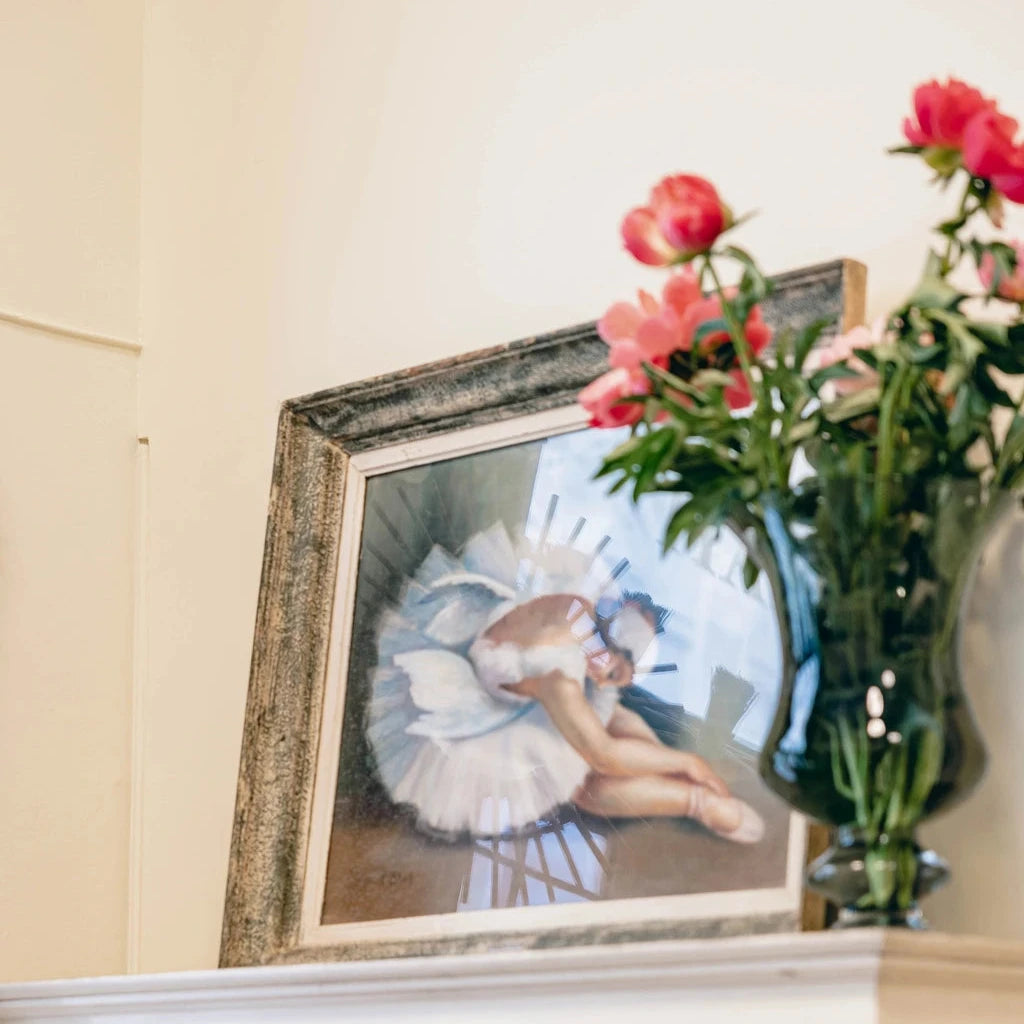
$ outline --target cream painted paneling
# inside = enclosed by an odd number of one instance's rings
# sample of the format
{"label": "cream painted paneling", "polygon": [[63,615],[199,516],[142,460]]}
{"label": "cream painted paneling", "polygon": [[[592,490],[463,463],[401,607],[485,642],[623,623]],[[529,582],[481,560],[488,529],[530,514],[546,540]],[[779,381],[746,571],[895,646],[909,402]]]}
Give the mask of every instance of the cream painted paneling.
{"label": "cream painted paneling", "polygon": [[6,980],[116,972],[124,970],[128,833],[129,735],[133,604],[132,583],[137,355],[0,324],[0,619],[0,977]]}
{"label": "cream painted paneling", "polygon": [[[869,264],[871,309],[877,312],[911,283],[921,259],[924,228],[944,209],[915,163],[887,158],[914,82],[952,70],[978,82],[1024,114],[1019,55],[1024,9],[1013,0],[966,5],[958,0],[872,0],[842,5],[791,0],[715,5],[662,0],[524,0],[512,6],[466,0],[148,0],[144,55],[142,305],[145,342],[141,413],[152,443],[151,679],[147,687],[141,964],[144,970],[212,966],[216,956],[277,406],[291,395],[595,317],[609,301],[657,279],[618,252],[616,221],[662,172],[689,169],[712,176],[737,210],[763,210],[741,237],[773,270],[847,254]],[[984,901],[1019,894],[1017,849],[982,874],[959,879],[964,897],[937,915],[942,926],[985,930]],[[1024,934],[1022,905],[995,923],[993,934]],[[944,849],[957,861],[957,845],[972,839],[952,832]]]}
{"label": "cream painted paneling", "polygon": [[143,0],[0,0],[0,146],[3,186],[0,190],[0,311],[132,341],[138,336],[138,257],[141,100],[141,47]]}

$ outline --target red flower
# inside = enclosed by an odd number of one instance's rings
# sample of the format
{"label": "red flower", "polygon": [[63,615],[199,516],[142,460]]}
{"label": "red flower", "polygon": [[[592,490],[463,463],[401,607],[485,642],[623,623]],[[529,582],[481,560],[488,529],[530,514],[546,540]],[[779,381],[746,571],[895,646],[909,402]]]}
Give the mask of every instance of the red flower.
{"label": "red flower", "polygon": [[705,179],[692,175],[667,176],[653,188],[648,205],[631,210],[622,221],[621,232],[625,248],[639,261],[648,265],[663,266],[685,261],[711,248],[718,236],[733,223],[731,212],[722,202],[713,186]]}
{"label": "red flower", "polygon": [[963,163],[972,175],[989,180],[995,190],[1015,203],[1024,203],[1024,148],[1013,141],[1019,126],[1015,120],[991,108],[972,117],[964,132],[963,143]]}
{"label": "red flower", "polygon": [[643,417],[644,407],[641,402],[624,402],[624,398],[650,394],[650,383],[643,371],[618,368],[611,370],[595,380],[580,392],[578,401],[590,415],[590,425],[595,427],[612,428],[635,424]]}
{"label": "red flower", "polygon": [[745,409],[753,403],[753,395],[749,384],[741,369],[736,369],[728,372],[735,383],[725,388],[723,395],[726,404],[733,410]]}
{"label": "red flower", "polygon": [[914,146],[960,149],[963,144],[964,131],[969,121],[980,112],[995,109],[995,102],[985,99],[978,90],[957,79],[950,78],[945,85],[933,80],[919,85],[914,92],[913,99],[916,121],[908,117],[904,120],[903,131],[909,142]]}
{"label": "red flower", "polygon": [[650,199],[650,208],[665,239],[685,255],[691,255],[707,251],[732,220],[730,211],[725,207],[711,183],[700,177],[692,175],[676,175],[666,177],[653,188]]}

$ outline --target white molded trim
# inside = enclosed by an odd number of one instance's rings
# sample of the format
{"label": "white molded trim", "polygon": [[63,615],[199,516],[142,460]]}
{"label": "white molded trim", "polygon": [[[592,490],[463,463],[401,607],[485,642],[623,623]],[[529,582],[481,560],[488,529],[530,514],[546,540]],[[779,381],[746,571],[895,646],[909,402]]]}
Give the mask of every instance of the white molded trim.
{"label": "white molded trim", "polygon": [[[920,990],[921,1015],[903,1019],[957,1020],[933,1009],[959,992],[968,993],[975,1012],[968,1024],[997,1020],[985,1011],[987,992],[995,999],[1010,993],[1024,1006],[1024,944],[868,929],[854,931],[652,943],[622,946],[330,964],[312,964],[33,983],[0,986],[0,1022],[59,1019],[98,1022],[114,1015],[138,1015],[138,1019],[203,1020],[207,1015],[227,1011],[253,1015],[287,1006],[289,1021],[299,1012],[342,1011],[346,1006],[369,1005],[389,1019],[421,1020],[427,1002],[489,997],[504,1006],[549,995],[577,995],[593,1005],[613,993],[645,997],[656,992],[679,996],[680,1019],[688,998],[705,1005],[720,999],[723,1012],[748,990],[754,1007],[770,991],[775,999],[792,999],[794,1021],[818,1019],[800,1015],[807,999],[848,998],[853,991],[875,1001],[880,987]],[[753,1014],[747,1021],[783,1019]],[[852,1019],[839,1013],[833,1020]]]}

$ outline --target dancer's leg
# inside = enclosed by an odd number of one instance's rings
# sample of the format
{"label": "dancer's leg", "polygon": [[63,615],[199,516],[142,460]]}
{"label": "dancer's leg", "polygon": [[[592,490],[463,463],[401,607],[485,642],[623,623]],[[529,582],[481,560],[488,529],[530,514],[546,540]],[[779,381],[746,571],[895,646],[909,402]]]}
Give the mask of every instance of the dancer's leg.
{"label": "dancer's leg", "polygon": [[609,734],[618,738],[633,738],[646,740],[657,745],[661,745],[661,741],[655,732],[640,715],[619,706],[615,710],[607,725]]}
{"label": "dancer's leg", "polygon": [[574,795],[574,802],[584,811],[609,818],[632,817],[692,817],[715,833],[733,841],[749,843],[758,841],[764,834],[764,823],[758,814],[744,802],[735,798],[717,796],[705,787],[678,778],[666,776],[612,777],[591,773]]}

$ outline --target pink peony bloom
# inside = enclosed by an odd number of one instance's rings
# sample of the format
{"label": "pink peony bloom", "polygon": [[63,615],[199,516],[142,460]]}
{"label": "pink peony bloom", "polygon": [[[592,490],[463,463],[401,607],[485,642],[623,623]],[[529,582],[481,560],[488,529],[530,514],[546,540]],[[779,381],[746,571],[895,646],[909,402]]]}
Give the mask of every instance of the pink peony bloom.
{"label": "pink peony bloom", "polygon": [[1013,141],[1019,126],[1015,120],[993,109],[988,109],[974,116],[967,125],[963,135],[963,164],[972,175],[989,180],[995,190],[1015,203],[1024,203],[1024,148]]}
{"label": "pink peony bloom", "polygon": [[[649,392],[649,382],[640,369],[646,363],[666,369],[674,353],[690,351],[699,325],[722,316],[721,302],[718,295],[702,296],[696,272],[690,267],[685,267],[670,276],[664,286],[660,302],[644,290],[639,292],[637,304],[619,302],[610,307],[598,323],[598,333],[609,346],[609,363],[613,370],[642,377],[645,393]],[[760,354],[771,340],[772,332],[763,319],[760,307],[754,306],[745,324],[747,341],[754,355]],[[748,406],[752,399],[747,383],[733,356],[728,365],[721,367],[733,376],[735,383],[724,390],[725,401],[734,409]],[[730,339],[727,330],[718,330],[701,338],[700,353],[708,358]],[[596,383],[603,382],[600,394],[605,395],[605,389],[624,387],[627,376],[612,377],[608,373]],[[631,411],[640,405],[620,407],[613,418],[618,417],[623,407],[635,417],[628,422],[636,422],[641,415]],[[689,399],[681,395],[672,395],[678,401],[689,405]],[[603,422],[597,425],[622,425],[618,422]],[[714,358],[702,362],[714,366]]]}
{"label": "pink peony bloom", "polygon": [[962,147],[965,128],[970,120],[981,111],[995,110],[995,102],[985,99],[978,90],[957,79],[951,78],[944,85],[934,80],[919,85],[914,91],[913,100],[916,119],[906,118],[903,125],[904,134],[910,143],[916,146],[958,149]]}
{"label": "pink peony bloom", "polygon": [[646,207],[640,207],[629,211],[623,221],[620,229],[625,248],[640,262],[652,266],[666,266],[678,259],[679,253],[663,236],[652,211]]}
{"label": "pink peony bloom", "polygon": [[638,369],[646,361],[664,367],[673,353],[683,347],[682,318],[689,304],[700,297],[699,285],[692,268],[686,268],[670,277],[664,287],[660,302],[645,291],[638,292],[638,305],[621,302],[611,306],[598,323],[598,333],[610,347],[609,362],[612,367],[630,370]]}
{"label": "pink peony bloom", "polygon": [[[716,294],[689,305],[682,322],[683,349],[692,349],[696,333],[702,325],[708,321],[722,318],[722,307],[720,298]],[[764,321],[760,307],[756,305],[751,311],[744,326],[746,339],[751,350],[756,357],[768,346],[772,336],[771,330]],[[705,352],[711,352],[730,340],[728,332],[722,329],[705,334],[700,341],[700,349]],[[730,289],[733,295],[736,290]]]}
{"label": "pink peony bloom", "polygon": [[662,297],[664,304],[674,310],[678,316],[682,317],[690,305],[702,298],[702,294],[696,272],[689,266],[670,276],[663,288]]}
{"label": "pink peony bloom", "polygon": [[695,175],[675,175],[664,178],[652,189],[648,206],[632,209],[624,218],[620,229],[625,247],[637,260],[648,265],[663,266],[685,261],[711,248],[718,236],[732,224],[732,215],[709,182]]}
{"label": "pink peony bloom", "polygon": [[590,425],[594,427],[613,428],[635,424],[643,417],[644,407],[642,402],[623,402],[624,398],[650,394],[650,382],[642,371],[617,368],[609,371],[598,378],[581,391],[578,397],[579,404],[590,414]]}
{"label": "pink peony bloom", "polygon": [[[1012,275],[1002,278],[996,291],[997,296],[1012,302],[1024,304],[1024,243],[1015,240],[1012,244],[1016,254],[1016,266]],[[995,260],[990,252],[985,252],[978,268],[979,277],[986,291],[991,293],[995,275]]]}

